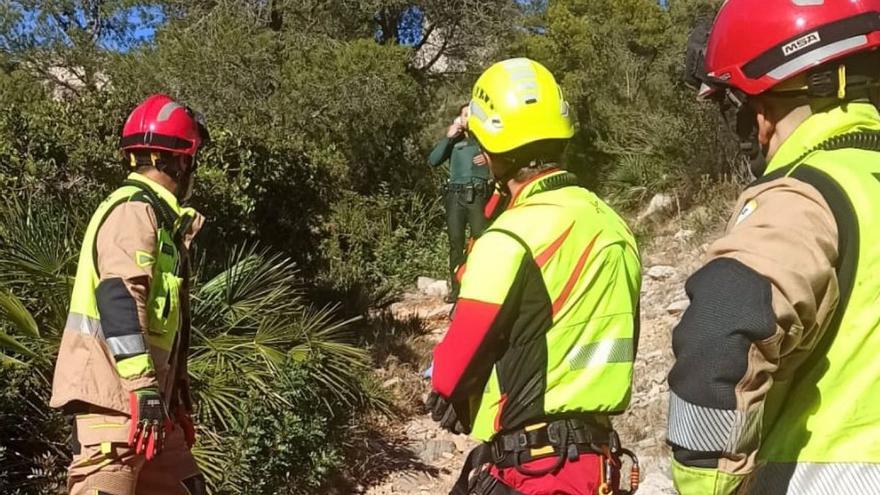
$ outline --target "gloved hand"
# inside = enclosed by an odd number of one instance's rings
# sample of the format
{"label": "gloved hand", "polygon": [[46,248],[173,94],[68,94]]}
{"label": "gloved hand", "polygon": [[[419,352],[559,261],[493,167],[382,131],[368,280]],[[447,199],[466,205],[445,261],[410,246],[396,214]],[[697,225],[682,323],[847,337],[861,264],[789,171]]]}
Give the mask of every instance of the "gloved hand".
{"label": "gloved hand", "polygon": [[165,435],[172,426],[166,414],[165,407],[158,389],[152,388],[146,388],[130,392],[131,424],[128,443],[130,447],[134,447],[137,454],[145,454],[146,460],[150,461],[160,453],[163,447]]}
{"label": "gloved hand", "polygon": [[432,391],[428,397],[425,404],[431,413],[432,419],[440,423],[440,427],[455,434],[466,433],[464,425],[460,422],[454,409],[449,402],[437,393]]}

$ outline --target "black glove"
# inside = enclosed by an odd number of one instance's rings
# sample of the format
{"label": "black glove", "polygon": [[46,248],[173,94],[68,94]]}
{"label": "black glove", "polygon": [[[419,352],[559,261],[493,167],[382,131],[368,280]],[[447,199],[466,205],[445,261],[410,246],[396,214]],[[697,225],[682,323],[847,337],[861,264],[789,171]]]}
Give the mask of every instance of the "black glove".
{"label": "black glove", "polygon": [[432,391],[425,403],[431,414],[433,420],[439,422],[442,428],[455,434],[461,434],[466,433],[465,427],[459,420],[453,406],[437,393]]}

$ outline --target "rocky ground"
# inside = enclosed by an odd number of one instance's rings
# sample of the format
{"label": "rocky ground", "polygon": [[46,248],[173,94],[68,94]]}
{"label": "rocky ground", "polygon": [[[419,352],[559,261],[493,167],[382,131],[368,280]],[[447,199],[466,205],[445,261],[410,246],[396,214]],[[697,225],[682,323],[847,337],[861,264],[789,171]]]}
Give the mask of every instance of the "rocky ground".
{"label": "rocky ground", "polygon": [[[642,465],[642,484],[639,495],[656,495],[675,494],[670,477],[669,451],[664,442],[668,387],[665,379],[672,362],[671,331],[681,313],[687,306],[687,298],[683,289],[686,276],[698,268],[707,245],[690,231],[679,231],[674,234],[657,236],[643,248],[644,277],[642,291],[642,327],[637,359],[632,404],[626,413],[614,422],[625,445],[639,454]],[[395,431],[398,461],[391,469],[386,469],[376,480],[357,490],[368,495],[407,494],[448,494],[468,451],[475,445],[469,439],[443,431],[423,412],[414,407],[414,414]],[[443,287],[428,280],[420,280],[419,291],[409,294],[391,307],[391,315],[396,321],[418,322],[422,330],[408,342],[409,349],[416,355],[410,361],[418,366],[429,361],[430,350],[443,336],[451,306],[442,303]],[[411,363],[407,377],[387,370],[389,377],[383,385],[399,394],[409,394],[411,403],[418,401],[418,395],[427,393],[428,382],[420,378]]]}

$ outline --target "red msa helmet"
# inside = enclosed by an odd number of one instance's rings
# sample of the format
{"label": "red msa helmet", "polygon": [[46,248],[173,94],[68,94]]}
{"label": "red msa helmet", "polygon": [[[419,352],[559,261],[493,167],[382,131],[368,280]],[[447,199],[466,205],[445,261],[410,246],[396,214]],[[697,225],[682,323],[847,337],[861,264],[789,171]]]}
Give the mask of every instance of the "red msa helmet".
{"label": "red msa helmet", "polygon": [[132,112],[126,121],[122,132],[121,149],[128,154],[137,150],[154,151],[162,151],[186,155],[194,159],[200,146],[210,139],[202,117],[191,109],[176,102],[167,95],[158,94],[149,97]]}
{"label": "red msa helmet", "polygon": [[[752,96],[760,94],[813,68],[858,52],[870,51],[880,46],[880,0],[727,0],[720,9],[706,40],[702,74],[693,74],[702,81],[701,96],[708,96],[722,89],[733,89]],[[830,96],[837,92],[839,84],[836,74],[833,81],[822,81],[816,81],[820,93],[811,96]],[[846,86],[845,77],[841,74],[841,82]]]}

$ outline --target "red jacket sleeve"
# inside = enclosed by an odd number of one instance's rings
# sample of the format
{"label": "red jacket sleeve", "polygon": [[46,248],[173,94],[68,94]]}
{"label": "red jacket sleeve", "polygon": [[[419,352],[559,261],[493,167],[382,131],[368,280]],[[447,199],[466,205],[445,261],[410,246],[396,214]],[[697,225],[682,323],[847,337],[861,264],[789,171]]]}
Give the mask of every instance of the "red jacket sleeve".
{"label": "red jacket sleeve", "polygon": [[468,266],[463,278],[460,296],[454,319],[443,340],[434,350],[434,365],[432,379],[434,391],[447,398],[458,398],[484,386],[496,359],[495,351],[499,337],[509,331],[502,322],[510,321],[503,313],[517,310],[504,304],[516,292],[522,264],[526,258],[526,249],[516,240],[506,234],[489,230],[476,242],[468,260]]}

